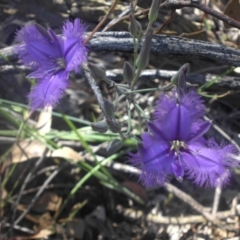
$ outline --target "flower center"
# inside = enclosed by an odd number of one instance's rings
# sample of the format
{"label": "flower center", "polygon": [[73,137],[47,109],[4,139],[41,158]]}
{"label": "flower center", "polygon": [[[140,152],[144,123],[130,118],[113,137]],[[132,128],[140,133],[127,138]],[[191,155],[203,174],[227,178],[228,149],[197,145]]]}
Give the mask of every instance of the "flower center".
{"label": "flower center", "polygon": [[63,58],[58,58],[57,57],[56,62],[59,67],[59,69],[65,69],[66,67],[65,59]]}
{"label": "flower center", "polygon": [[177,140],[173,140],[175,141],[170,142],[171,148],[170,147],[171,152],[172,150],[174,151],[177,156],[181,148],[184,148],[185,150],[186,146],[185,143],[183,141]]}

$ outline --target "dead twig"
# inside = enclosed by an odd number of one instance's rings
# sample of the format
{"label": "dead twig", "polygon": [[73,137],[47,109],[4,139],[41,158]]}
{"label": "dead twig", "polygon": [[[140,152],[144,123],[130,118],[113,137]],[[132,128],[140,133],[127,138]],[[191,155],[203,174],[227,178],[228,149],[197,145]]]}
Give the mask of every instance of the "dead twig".
{"label": "dead twig", "polygon": [[159,29],[155,30],[155,34],[160,34],[162,32],[164,28],[166,28],[169,23],[170,23],[174,16],[176,11],[175,9],[172,9],[170,15],[162,25]]}
{"label": "dead twig", "polygon": [[221,195],[222,190],[220,186],[218,186],[215,188],[214,201],[213,200],[212,214],[213,216],[217,216],[216,215],[218,208]]}
{"label": "dead twig", "polygon": [[[232,216],[234,216],[236,212],[236,205],[235,203],[234,208],[232,207],[230,211],[225,211],[220,213],[216,213],[216,216],[214,216],[208,211],[207,211],[205,207],[199,203],[189,195],[186,193],[182,191],[173,185],[169,183],[165,183],[164,187],[168,190],[167,191],[172,193],[178,198],[184,202],[189,205],[195,210],[201,214],[204,218],[215,225],[216,225],[225,229],[233,229],[230,227],[222,225],[224,224],[218,219],[223,219]],[[130,173],[139,175],[140,174],[140,170],[134,167],[125,164],[117,163],[110,163],[105,166],[108,166],[118,170],[125,172],[129,174]],[[177,224],[179,224],[179,220],[181,222],[178,218],[172,218],[171,220]],[[199,216],[194,219],[193,217],[194,221],[198,220],[202,221],[203,219]],[[158,218],[154,218],[159,220],[156,221],[162,221],[169,222],[165,219],[161,218],[161,220],[158,219]],[[186,219],[188,220],[186,221],[191,221],[188,219],[192,218],[190,217]],[[139,210],[138,212],[137,216],[139,214]]]}
{"label": "dead twig", "polygon": [[[178,217],[172,217],[157,215],[152,214],[148,214],[146,215],[143,211],[139,210],[135,210],[131,208],[124,208],[123,206],[119,205],[118,205],[116,209],[121,214],[125,217],[131,218],[137,220],[135,219],[145,218],[147,221],[159,224],[167,224],[165,225],[171,224],[178,225],[200,223],[205,223],[207,220],[203,216],[199,215],[184,216]],[[218,212],[216,216],[220,219],[225,219],[229,217],[234,217],[234,213],[231,211],[221,211],[223,212]]]}
{"label": "dead twig", "polygon": [[128,14],[129,14],[130,10],[130,7],[129,7],[120,14],[113,19],[106,25],[102,31],[102,32],[106,32],[108,30],[112,27],[119,22],[120,18],[121,19]]}
{"label": "dead twig", "polygon": [[[43,161],[44,160],[46,155],[48,151],[48,149],[46,149],[43,154],[42,157],[39,158],[34,167],[28,174],[23,183],[20,190],[17,198],[13,206],[13,212],[11,222],[12,223],[11,226],[17,225],[19,223],[19,219],[18,221],[15,221],[15,218],[17,210],[17,206],[19,203],[22,196],[22,194],[25,189],[27,184],[30,180],[32,176],[35,171]],[[10,233],[12,232],[12,228],[11,227],[9,231]],[[22,219],[21,217],[20,221]]]}
{"label": "dead twig", "polygon": [[159,6],[163,9],[165,8],[170,9],[179,9],[185,7],[192,7],[197,8],[210,15],[219,19],[233,27],[240,29],[240,22],[237,21],[220,12],[217,11],[205,5],[200,3],[200,1],[182,0],[167,0]]}
{"label": "dead twig", "polygon": [[26,215],[29,211],[40,196],[45,189],[46,187],[59,172],[69,163],[67,162],[53,172],[51,174],[45,181],[34,197],[28,205],[24,212],[16,219],[18,220],[15,220],[13,225],[17,225]]}
{"label": "dead twig", "polygon": [[182,191],[176,187],[169,183],[165,183],[165,185],[164,185],[167,190],[172,193],[178,198],[189,205],[195,210],[203,215],[207,220],[215,225],[223,227],[223,223],[217,218],[215,217],[210,213],[205,211],[205,210],[204,206],[199,203],[189,195]]}
{"label": "dead twig", "polygon": [[89,41],[93,36],[100,28],[105,22],[111,13],[113,12],[117,5],[119,1],[120,0],[114,0],[114,1],[111,7],[108,12],[101,21],[95,28],[87,38],[84,42],[84,44],[87,44]]}

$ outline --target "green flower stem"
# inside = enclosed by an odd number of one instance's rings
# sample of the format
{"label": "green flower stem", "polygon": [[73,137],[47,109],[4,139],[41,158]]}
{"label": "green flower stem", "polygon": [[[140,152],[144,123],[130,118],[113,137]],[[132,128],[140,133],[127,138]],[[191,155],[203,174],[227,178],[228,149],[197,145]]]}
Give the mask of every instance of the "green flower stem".
{"label": "green flower stem", "polygon": [[222,74],[210,81],[204,84],[200,87],[198,89],[198,93],[199,93],[213,85],[215,83],[223,77],[234,71],[235,67],[231,67],[231,68],[227,70]]}
{"label": "green flower stem", "polygon": [[170,82],[169,84],[161,88],[156,88],[140,89],[131,91],[126,94],[139,93],[145,92],[160,91],[167,91],[171,89],[174,84],[175,83]]}
{"label": "green flower stem", "polygon": [[148,24],[147,28],[145,32],[146,33],[152,26],[153,22],[149,21]]}
{"label": "green flower stem", "polygon": [[116,95],[115,99],[113,103],[114,105],[115,110],[119,101],[119,95],[118,91],[116,91]]}
{"label": "green flower stem", "polygon": [[139,112],[143,115],[141,116],[144,116],[145,120],[147,120],[148,122],[149,119],[143,110],[138,104],[134,103],[134,105],[138,112]]}
{"label": "green flower stem", "polygon": [[134,64],[133,69],[135,73],[136,67],[136,61],[137,57],[138,45],[136,41],[136,39],[137,38],[133,37],[134,49],[134,62],[133,66]]}
{"label": "green flower stem", "polygon": [[133,82],[132,80],[131,89],[132,91],[141,73],[142,69],[138,68],[137,71],[136,75],[135,76]]}
{"label": "green flower stem", "polygon": [[137,61],[139,47],[143,34],[140,34],[142,35],[138,37],[140,38],[137,38],[133,37],[134,49],[134,63],[133,70],[135,73],[136,69],[136,59]]}
{"label": "green flower stem", "polygon": [[128,89],[129,86],[126,84],[116,84],[117,86]]}
{"label": "green flower stem", "polygon": [[114,86],[115,84],[115,82],[105,77],[105,78],[102,79],[102,80],[111,86]]}
{"label": "green flower stem", "polygon": [[127,137],[128,135],[131,131],[132,128],[131,115],[130,102],[127,98],[127,102],[128,116],[128,128],[126,134]]}
{"label": "green flower stem", "polygon": [[170,83],[160,89],[162,91],[169,91],[175,84],[172,82],[170,82]]}
{"label": "green flower stem", "polygon": [[126,136],[120,131],[119,130],[119,134],[122,140],[125,140],[126,138]]}
{"label": "green flower stem", "polygon": [[204,97],[213,99],[217,100],[218,99],[226,96],[232,93],[230,92],[232,91],[228,91],[225,93],[217,95],[219,94],[216,94],[212,95],[206,94],[203,92],[198,92],[198,94]]}
{"label": "green flower stem", "polygon": [[158,91],[162,89],[156,88],[149,88],[147,89],[142,89],[134,90],[127,93],[129,94],[136,93],[140,93],[147,92]]}
{"label": "green flower stem", "polygon": [[[92,150],[89,146],[88,144],[82,136],[76,127],[71,121],[71,120],[68,119],[66,115],[63,115],[63,118],[64,120],[72,131],[75,133],[82,145],[85,149],[93,158],[96,164],[98,164],[97,158],[93,151]],[[111,175],[108,171],[103,165],[101,169],[106,176],[111,177]]]}

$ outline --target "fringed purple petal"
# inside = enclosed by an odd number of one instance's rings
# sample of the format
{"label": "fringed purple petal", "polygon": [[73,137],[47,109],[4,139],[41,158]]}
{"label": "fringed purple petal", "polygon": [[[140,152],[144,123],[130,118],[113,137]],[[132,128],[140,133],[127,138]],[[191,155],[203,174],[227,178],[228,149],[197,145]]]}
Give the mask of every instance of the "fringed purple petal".
{"label": "fringed purple petal", "polygon": [[149,187],[161,184],[163,184],[165,180],[167,175],[173,173],[171,165],[172,161],[175,161],[175,157],[170,153],[168,156],[169,150],[169,143],[164,141],[160,139],[156,139],[152,136],[146,133],[142,134],[142,146],[139,147],[139,151],[135,154],[130,154],[130,162],[135,166],[142,170],[142,174],[140,176],[141,180],[145,186]]}
{"label": "fringed purple petal", "polygon": [[83,64],[82,63],[86,61],[87,57],[87,49],[83,42],[84,42],[85,26],[81,23],[79,19],[75,19],[73,23],[69,21],[65,23],[63,28],[64,44],[63,48],[65,61],[66,61],[66,67],[68,71],[72,71],[73,69],[76,73],[79,69],[79,66]]}
{"label": "fringed purple petal", "polygon": [[174,90],[173,93],[170,95],[164,94],[166,93],[161,94],[159,99],[156,103],[156,105],[154,115],[154,121],[163,121],[166,117],[166,116],[170,109],[173,109],[176,105],[177,104],[175,95],[176,93]]}
{"label": "fringed purple petal", "polygon": [[197,121],[205,115],[205,107],[201,98],[194,90],[191,90],[187,93],[182,96],[180,100],[179,101],[178,95],[176,90],[174,90],[171,94],[171,95],[162,94],[157,102],[155,109],[154,116],[154,120],[157,121],[162,121],[166,118],[168,113],[170,109],[174,108],[178,104],[185,107],[189,113],[192,122]]}
{"label": "fringed purple petal", "polygon": [[61,50],[55,42],[50,40],[50,35],[49,38],[44,34],[38,30],[38,29],[34,24],[32,25],[28,25],[21,29],[17,34],[17,40],[23,43],[18,46],[17,46],[15,50],[19,57],[23,62],[26,65],[32,66],[47,65],[51,63],[51,59],[61,57]]}
{"label": "fringed purple petal", "polygon": [[41,79],[47,77],[47,76],[50,77],[56,73],[58,69],[54,63],[51,67],[51,64],[49,64],[49,65],[45,67],[43,65],[41,68],[37,68],[37,70],[27,75],[28,78],[32,78]]}
{"label": "fringed purple petal", "polygon": [[232,158],[232,154],[236,153],[236,151],[232,145],[220,146],[213,140],[212,140],[207,143],[207,146],[205,146],[196,142],[188,145],[188,151],[183,153],[182,156],[187,174],[189,179],[191,179],[199,186],[213,187],[225,185],[229,181],[230,173],[229,168],[236,166],[237,162]]}
{"label": "fringed purple petal", "polygon": [[30,105],[33,110],[47,106],[55,106],[59,101],[68,85],[68,73],[63,71],[55,75],[43,79],[39,79],[37,82],[36,86],[34,86],[28,97],[30,101]]}
{"label": "fringed purple petal", "polygon": [[203,105],[203,100],[202,100],[200,95],[194,90],[190,90],[189,92],[184,95],[183,96],[181,99],[181,105],[185,106],[186,110],[187,108],[188,110],[191,115],[192,121],[195,121],[204,116],[206,112],[206,108],[204,104]]}

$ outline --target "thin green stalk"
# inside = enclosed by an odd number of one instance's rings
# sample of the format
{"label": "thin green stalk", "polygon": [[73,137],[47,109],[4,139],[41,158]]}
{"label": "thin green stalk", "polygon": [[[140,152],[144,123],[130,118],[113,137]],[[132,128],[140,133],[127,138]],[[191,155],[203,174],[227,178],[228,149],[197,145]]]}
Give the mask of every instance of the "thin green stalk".
{"label": "thin green stalk", "polygon": [[3,179],[2,186],[4,187],[12,175],[15,169],[16,169],[17,163],[14,163],[12,167],[11,167],[9,172],[4,180]]}
{"label": "thin green stalk", "polygon": [[136,69],[136,61],[138,56],[138,52],[140,44],[142,37],[142,33],[140,37],[139,35],[139,38],[137,38],[133,37],[134,51],[134,56],[133,54],[134,59],[133,70],[135,73]]}
{"label": "thin green stalk", "polygon": [[65,121],[71,130],[76,134],[80,141],[83,146],[87,151],[88,152],[94,157],[95,157],[95,155],[92,151],[88,144],[87,143],[81,135],[75,126],[72,122],[67,116],[63,114],[62,116],[64,121]]}
{"label": "thin green stalk", "polygon": [[227,70],[222,74],[218,76],[212,80],[204,84],[200,87],[198,88],[198,92],[200,92],[210,87],[211,86],[223,77],[232,72],[233,70],[234,72],[235,67],[231,67],[231,68]]}
{"label": "thin green stalk", "polygon": [[[94,167],[82,178],[81,179],[74,187],[71,191],[68,196],[64,201],[58,213],[58,217],[60,214],[66,206],[69,201],[82,186],[92,175],[98,171],[107,163],[111,161],[120,155],[120,153],[116,154],[115,154],[107,158],[101,162],[97,162],[99,163]],[[108,178],[107,174],[105,177]]]}
{"label": "thin green stalk", "polygon": [[133,70],[135,73],[136,69],[136,63],[138,51],[139,46],[139,42],[138,44],[139,41],[137,42],[136,43],[136,39],[137,38],[133,37],[134,51],[134,59]]}
{"label": "thin green stalk", "polygon": [[127,102],[128,116],[128,126],[126,134],[126,136],[130,133],[132,128],[131,119],[131,114],[130,103],[128,99],[127,98]]}
{"label": "thin green stalk", "polygon": [[147,28],[145,32],[146,33],[152,26],[153,22],[149,21],[148,24]]}
{"label": "thin green stalk", "polygon": [[136,93],[150,92],[155,91],[167,91],[171,89],[174,84],[174,83],[171,82],[165,86],[161,88],[155,88],[141,89],[129,91],[127,94]]}
{"label": "thin green stalk", "polygon": [[[120,184],[114,179],[108,179],[108,177],[102,174],[102,173],[98,171],[94,173],[94,176],[100,179],[100,183],[105,186],[116,191],[118,191],[125,194],[126,195],[130,197],[136,201],[141,204],[145,204],[144,203],[141,198],[140,198],[137,196],[132,192],[128,189]],[[81,162],[81,167],[86,171],[91,171],[92,169],[92,167],[88,164],[84,162]],[[124,153],[123,150],[122,153]]]}
{"label": "thin green stalk", "polygon": [[[85,200],[81,203],[80,203],[79,207],[78,205],[76,209],[75,209],[69,214],[68,219],[69,221],[69,219],[73,219],[78,212],[89,202],[87,198],[86,200]],[[65,222],[64,222],[60,225],[63,226],[67,223]]]}
{"label": "thin green stalk", "polygon": [[131,89],[132,91],[134,87],[142,71],[139,67],[137,70],[137,72],[135,76],[133,82],[132,80]]}
{"label": "thin green stalk", "polygon": [[147,92],[158,91],[162,89],[156,88],[149,88],[147,89],[143,89],[133,90],[127,93],[129,94],[136,93],[140,93]]}
{"label": "thin green stalk", "polygon": [[27,122],[23,122],[19,123],[9,112],[0,107],[0,114],[6,118],[10,122],[14,125],[19,128],[18,132],[16,136],[19,139],[21,137],[21,133],[24,132],[25,134],[25,135],[33,137],[46,145],[46,147],[47,147],[52,150],[56,148],[59,148],[57,144],[51,140],[46,138],[45,136],[40,135],[36,129],[25,124]]}
{"label": "thin green stalk", "polygon": [[1,108],[0,109],[0,114],[3,116],[17,127],[19,128],[20,127],[20,123],[14,118],[9,114]]}
{"label": "thin green stalk", "polygon": [[17,130],[0,130],[0,134],[1,136],[16,137],[18,132]]}
{"label": "thin green stalk", "polygon": [[[17,105],[17,107],[25,109],[30,110],[29,106],[19,103],[13,102],[8,100],[2,99],[0,99],[0,104],[5,104],[7,108],[15,108]],[[76,117],[68,116],[68,118],[72,121],[80,123],[86,125],[90,126],[91,124],[91,122],[77,118]],[[57,117],[61,117],[62,119],[62,113],[52,112],[52,115]],[[40,110],[35,110],[38,112],[40,112]]]}
{"label": "thin green stalk", "polygon": [[119,95],[117,91],[116,90],[116,95],[115,99],[113,103],[114,105],[115,110],[117,106],[117,105],[119,102]]}
{"label": "thin green stalk", "polygon": [[230,91],[229,91],[225,93],[220,95],[216,94],[213,95],[205,94],[202,92],[199,93],[199,95],[200,95],[207,98],[211,98],[218,99],[226,96],[230,94],[232,92]]}
{"label": "thin green stalk", "polygon": [[145,120],[147,120],[148,122],[149,119],[143,110],[139,105],[135,103],[134,105],[137,110],[144,116]]}
{"label": "thin green stalk", "polygon": [[[96,164],[98,164],[98,162],[96,156],[92,150],[89,146],[88,144],[79,132],[73,123],[64,115],[63,114],[63,118],[64,120],[70,128],[71,129],[72,129],[75,134],[76,134],[79,139],[79,140],[88,153],[90,153],[92,157],[93,157]],[[106,168],[103,167],[102,170],[107,176],[112,177],[110,173],[108,172]]]}

